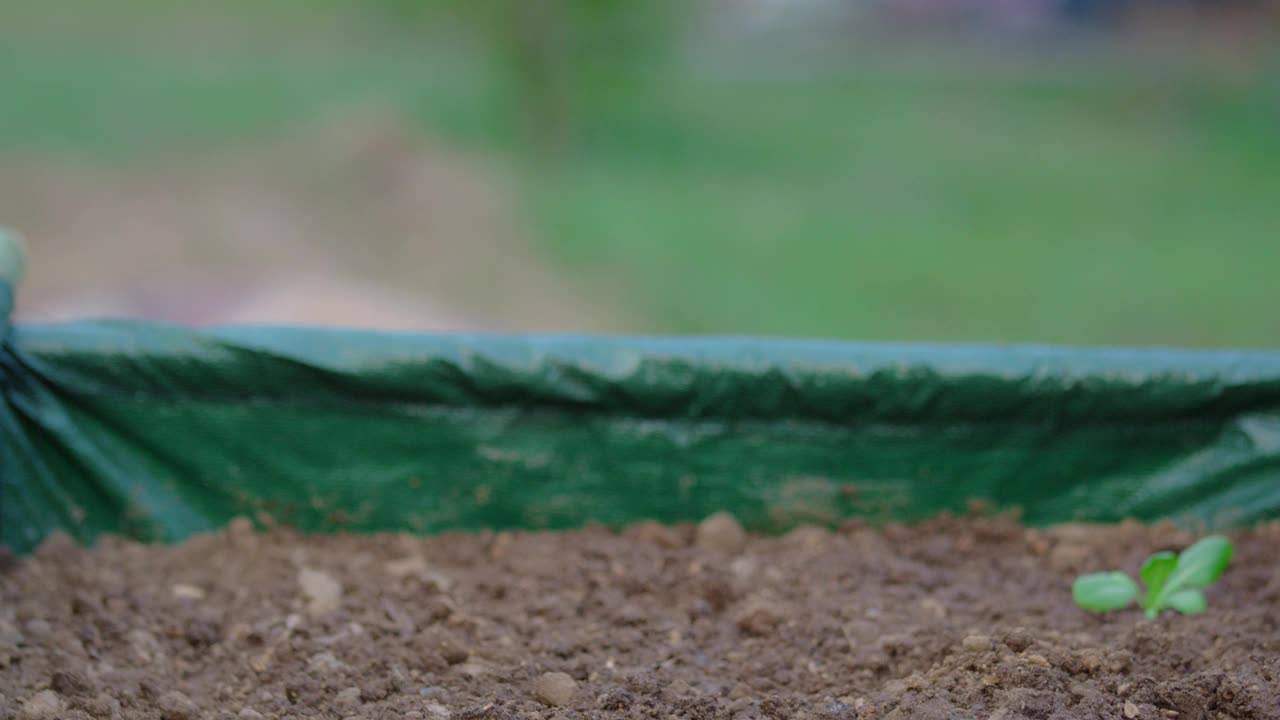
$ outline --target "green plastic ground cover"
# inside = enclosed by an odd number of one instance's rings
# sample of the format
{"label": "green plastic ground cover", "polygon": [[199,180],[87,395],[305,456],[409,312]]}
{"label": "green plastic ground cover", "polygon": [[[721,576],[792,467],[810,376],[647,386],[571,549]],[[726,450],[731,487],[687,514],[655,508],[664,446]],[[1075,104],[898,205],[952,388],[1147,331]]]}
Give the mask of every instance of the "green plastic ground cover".
{"label": "green plastic ground cover", "polygon": [[1280,515],[1280,353],[854,344],[735,338],[676,339],[423,335],[292,328],[232,328],[201,331],[135,323],[87,323],[11,329],[0,353],[0,457],[2,542],[24,552],[55,527],[88,541],[103,531],[174,541],[243,513],[316,531],[405,529],[416,531],[513,527],[555,528],[592,521],[619,524],[646,518],[678,522],[728,508],[756,528],[771,530],[802,522],[833,523],[844,517],[911,518],[962,508],[973,498],[1022,509],[1028,523],[1170,517],[1236,525]]}
{"label": "green plastic ground cover", "polygon": [[1280,516],[1280,352],[1143,350],[1095,348],[894,345],[746,338],[640,338],[402,334],[325,329],[248,327],[196,330],[127,321],[12,327],[9,322],[23,257],[14,238],[0,238],[0,544],[24,553],[57,528],[89,543],[103,531],[168,542],[220,526],[237,514],[318,532],[570,527],[588,522],[685,521],[729,509],[756,530],[781,530],[801,522],[834,524],[843,518],[908,519],[964,509],[972,499],[1021,510],[1027,523],[1169,519],[1214,526],[1240,525]]}

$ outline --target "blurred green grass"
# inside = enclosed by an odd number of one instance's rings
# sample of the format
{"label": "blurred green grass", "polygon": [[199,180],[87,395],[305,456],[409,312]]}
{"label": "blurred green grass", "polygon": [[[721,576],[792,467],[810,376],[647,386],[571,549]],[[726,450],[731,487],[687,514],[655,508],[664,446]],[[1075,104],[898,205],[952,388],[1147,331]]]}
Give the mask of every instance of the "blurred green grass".
{"label": "blurred green grass", "polygon": [[892,340],[1280,346],[1276,271],[1280,264],[1280,87],[1273,67],[1141,56],[1105,48],[1082,52],[869,52],[834,63],[764,62],[756,56],[668,69],[633,93],[612,95],[583,123],[574,155],[551,167],[524,161],[497,73],[474,49],[443,34],[392,33],[334,23],[304,41],[284,42],[272,35],[232,48],[60,39],[56,33],[12,33],[0,47],[0,81],[7,109],[0,114],[0,151],[81,155],[109,163],[176,148],[211,148],[285,133],[319,113],[366,101],[391,102],[443,137],[502,156],[524,180],[526,214],[543,250],[564,270],[565,282],[608,287],[649,324],[624,330],[822,336]]}

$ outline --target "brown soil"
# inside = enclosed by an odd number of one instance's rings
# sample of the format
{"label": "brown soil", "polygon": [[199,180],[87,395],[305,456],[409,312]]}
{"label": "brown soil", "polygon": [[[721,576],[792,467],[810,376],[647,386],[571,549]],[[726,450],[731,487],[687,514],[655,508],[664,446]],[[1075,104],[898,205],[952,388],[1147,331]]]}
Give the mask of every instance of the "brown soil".
{"label": "brown soil", "polygon": [[1239,534],[1235,563],[1210,593],[1208,614],[1144,621],[1136,610],[1095,616],[1073,606],[1068,585],[1077,571],[1136,567],[1147,552],[1184,546],[1192,537],[1170,526],[1125,525],[1027,530],[1008,518],[940,519],[916,526],[848,524],[837,533],[807,527],[780,538],[742,537],[730,522],[704,528],[639,525],[617,535],[598,527],[571,533],[304,537],[284,530],[254,535],[246,523],[169,548],[108,539],[89,552],[58,536],[0,574],[0,717],[39,718],[525,718],[1177,718],[1280,719],[1280,579],[1276,559],[1280,523]]}

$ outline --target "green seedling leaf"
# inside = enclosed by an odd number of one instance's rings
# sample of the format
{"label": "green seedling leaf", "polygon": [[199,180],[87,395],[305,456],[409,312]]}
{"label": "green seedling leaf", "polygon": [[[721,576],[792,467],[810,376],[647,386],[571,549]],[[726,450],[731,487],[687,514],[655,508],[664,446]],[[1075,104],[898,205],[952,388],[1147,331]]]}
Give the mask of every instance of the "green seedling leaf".
{"label": "green seedling leaf", "polygon": [[1195,588],[1186,588],[1171,595],[1167,598],[1167,606],[1172,608],[1183,614],[1198,614],[1204,612],[1207,608],[1207,600],[1202,590]]}
{"label": "green seedling leaf", "polygon": [[[1155,619],[1163,609],[1172,608],[1184,614],[1203,613],[1207,608],[1207,599],[1200,589],[1215,582],[1229,565],[1233,555],[1233,546],[1230,540],[1220,535],[1212,535],[1198,541],[1179,554],[1165,551],[1153,554],[1143,564],[1139,574],[1148,588],[1138,602],[1148,618]],[[1084,609],[1099,612],[1124,608],[1140,595],[1136,583],[1124,573],[1114,571],[1085,575],[1077,578],[1072,589],[1074,600]]]}
{"label": "green seedling leaf", "polygon": [[1120,609],[1130,604],[1139,595],[1139,588],[1132,578],[1123,573],[1112,571],[1081,576],[1074,582],[1072,590],[1075,602],[1084,609],[1096,612]]}
{"label": "green seedling leaf", "polygon": [[1189,547],[1178,556],[1176,567],[1167,580],[1167,587],[1204,587],[1210,585],[1219,578],[1231,561],[1233,554],[1233,546],[1230,540],[1220,535],[1214,535],[1202,539]]}
{"label": "green seedling leaf", "polygon": [[1153,616],[1164,608],[1173,607],[1171,598],[1185,589],[1205,587],[1218,579],[1231,561],[1233,553],[1233,546],[1230,540],[1220,535],[1214,535],[1202,539],[1186,549],[1178,556],[1176,566],[1165,580],[1164,584],[1158,593],[1149,593],[1143,606],[1149,616]]}
{"label": "green seedling leaf", "polygon": [[1174,570],[1178,561],[1178,555],[1170,551],[1163,551],[1151,555],[1144,563],[1140,571],[1140,576],[1147,589],[1146,597],[1147,601],[1159,595],[1165,584],[1168,577]]}

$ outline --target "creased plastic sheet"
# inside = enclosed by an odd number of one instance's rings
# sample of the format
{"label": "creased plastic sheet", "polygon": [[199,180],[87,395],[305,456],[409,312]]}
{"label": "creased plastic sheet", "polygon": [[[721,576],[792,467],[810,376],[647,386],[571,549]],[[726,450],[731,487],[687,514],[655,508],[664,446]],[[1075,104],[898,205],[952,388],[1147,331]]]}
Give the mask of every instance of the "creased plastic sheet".
{"label": "creased plastic sheet", "polygon": [[87,542],[104,530],[165,542],[219,526],[236,514],[321,532],[566,527],[593,521],[616,525],[647,518],[684,522],[726,508],[757,529],[780,530],[803,522],[834,523],[847,516],[906,520],[964,508],[972,499],[1021,510],[1027,523],[1170,518],[1234,526],[1280,515],[1280,353],[858,344],[767,339],[443,336],[294,328],[233,328],[199,331],[131,322],[15,327],[0,351],[0,541],[21,553],[58,527]]}

